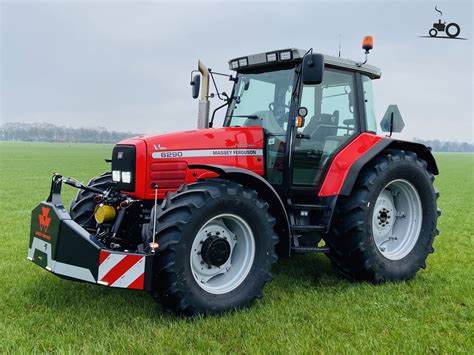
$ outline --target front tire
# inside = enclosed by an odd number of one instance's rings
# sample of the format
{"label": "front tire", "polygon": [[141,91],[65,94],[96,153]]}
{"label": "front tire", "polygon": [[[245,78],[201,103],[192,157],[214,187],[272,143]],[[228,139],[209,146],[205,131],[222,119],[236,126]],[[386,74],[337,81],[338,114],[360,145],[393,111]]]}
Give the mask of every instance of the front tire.
{"label": "front tire", "polygon": [[[92,233],[96,231],[96,227],[97,225],[94,216],[95,208],[97,204],[94,200],[95,193],[79,189],[75,197],[71,202],[70,207],[70,214],[72,219],[88,231]],[[93,187],[102,190],[106,190],[110,185],[113,182],[111,172],[105,172],[99,176],[93,178],[88,182],[87,186]]]}
{"label": "front tire", "polygon": [[431,28],[429,31],[430,38],[431,37],[436,37],[438,33],[438,32],[435,28]]}
{"label": "front tire", "polygon": [[438,233],[436,225],[439,214],[436,201],[439,195],[433,186],[434,176],[427,169],[427,163],[412,152],[398,151],[392,151],[380,156],[361,173],[351,194],[339,200],[335,213],[332,230],[327,242],[330,247],[330,258],[344,275],[354,279],[367,280],[375,283],[387,281],[401,281],[413,278],[420,268],[425,268],[428,255],[434,251],[432,246],[434,238]]}
{"label": "front tire", "polygon": [[[218,179],[211,179],[184,186],[176,193],[168,195],[157,211],[156,235],[155,240],[160,246],[156,251],[154,270],[153,294],[165,307],[179,314],[190,315],[202,315],[218,314],[235,309],[249,306],[256,298],[261,298],[264,285],[271,280],[271,266],[277,259],[275,248],[278,239],[273,229],[276,220],[268,213],[268,204],[260,198],[255,191],[230,181]],[[150,242],[153,238],[153,223],[148,224],[145,238]]]}

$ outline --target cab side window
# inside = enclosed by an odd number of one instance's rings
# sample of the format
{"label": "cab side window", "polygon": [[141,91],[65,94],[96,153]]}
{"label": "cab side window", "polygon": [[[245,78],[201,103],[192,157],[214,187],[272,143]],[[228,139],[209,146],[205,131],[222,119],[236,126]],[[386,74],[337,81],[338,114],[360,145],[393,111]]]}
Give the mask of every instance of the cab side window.
{"label": "cab side window", "polygon": [[355,99],[355,79],[352,73],[326,69],[322,84],[303,87],[301,105],[307,107],[308,111],[304,126],[298,129],[298,133],[294,150],[293,184],[300,185],[318,185],[322,173],[329,158],[338,148],[349,140],[355,131],[356,120]]}
{"label": "cab side window", "polygon": [[363,91],[364,97],[364,101],[366,117],[366,123],[367,131],[377,133],[377,124],[375,115],[374,110],[374,101],[372,85],[372,80],[368,77],[362,74]]}

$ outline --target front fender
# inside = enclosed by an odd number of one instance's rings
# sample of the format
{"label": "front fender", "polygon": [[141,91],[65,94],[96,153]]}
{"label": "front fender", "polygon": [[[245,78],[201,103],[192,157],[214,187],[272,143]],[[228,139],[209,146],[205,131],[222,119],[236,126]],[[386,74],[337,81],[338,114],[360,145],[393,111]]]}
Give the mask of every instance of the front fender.
{"label": "front fender", "polygon": [[221,178],[236,182],[244,186],[254,189],[269,205],[269,211],[276,220],[276,230],[279,237],[279,242],[277,246],[277,252],[279,256],[289,256],[291,251],[291,243],[289,221],[288,215],[285,206],[277,192],[270,183],[261,176],[251,171],[245,169],[227,166],[200,164],[194,164],[187,166],[191,169],[205,169],[216,173]]}

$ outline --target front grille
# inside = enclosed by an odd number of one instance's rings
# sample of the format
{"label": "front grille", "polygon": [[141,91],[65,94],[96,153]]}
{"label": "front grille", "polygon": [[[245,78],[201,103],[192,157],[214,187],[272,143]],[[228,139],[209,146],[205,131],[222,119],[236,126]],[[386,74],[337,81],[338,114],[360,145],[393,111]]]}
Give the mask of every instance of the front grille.
{"label": "front grille", "polygon": [[117,183],[118,188],[122,190],[131,192],[135,191],[136,159],[136,151],[134,146],[115,146],[112,153],[112,171],[126,171],[131,172],[131,179],[130,183],[125,183],[121,181]]}
{"label": "front grille", "polygon": [[151,184],[154,184],[158,186],[158,188],[169,189],[176,189],[186,181],[187,167],[187,162],[175,162],[167,163],[157,162],[151,164],[150,172],[150,176]]}

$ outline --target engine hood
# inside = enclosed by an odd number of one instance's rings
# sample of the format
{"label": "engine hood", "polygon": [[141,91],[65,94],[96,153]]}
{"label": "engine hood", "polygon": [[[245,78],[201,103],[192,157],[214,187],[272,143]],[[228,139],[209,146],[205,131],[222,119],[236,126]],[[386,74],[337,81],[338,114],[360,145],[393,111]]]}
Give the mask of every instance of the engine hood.
{"label": "engine hood", "polygon": [[194,130],[158,135],[143,136],[139,138],[146,142],[148,152],[149,150],[155,159],[162,156],[156,153],[171,151],[178,151],[183,152],[183,156],[187,156],[191,157],[190,151],[194,152],[193,158],[198,155],[197,150],[202,150],[204,155],[207,150],[263,149],[263,130],[259,127],[228,127],[224,128]]}
{"label": "engine hood", "polygon": [[[222,165],[236,167],[252,171],[260,175],[264,174],[263,144],[264,145],[263,131],[262,127],[226,127],[220,128],[205,129],[177,132],[168,134],[139,136],[119,142],[118,145],[132,145],[136,147],[136,168],[137,174],[135,195],[150,198],[154,193],[152,187],[156,185],[160,187],[160,195],[169,190],[173,190],[183,183],[191,183],[200,178],[209,177],[209,172],[202,169],[194,168],[193,165]],[[178,181],[177,176],[183,176],[183,181]]]}

